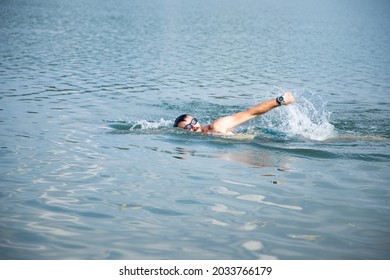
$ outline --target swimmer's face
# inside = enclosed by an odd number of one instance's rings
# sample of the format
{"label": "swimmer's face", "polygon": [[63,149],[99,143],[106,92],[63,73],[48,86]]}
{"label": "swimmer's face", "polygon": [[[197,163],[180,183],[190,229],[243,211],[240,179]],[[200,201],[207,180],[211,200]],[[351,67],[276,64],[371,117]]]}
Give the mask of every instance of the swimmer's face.
{"label": "swimmer's face", "polygon": [[186,120],[181,121],[178,125],[178,127],[191,131],[198,132],[202,132],[202,128],[197,119],[192,117],[193,116],[188,115],[185,119]]}

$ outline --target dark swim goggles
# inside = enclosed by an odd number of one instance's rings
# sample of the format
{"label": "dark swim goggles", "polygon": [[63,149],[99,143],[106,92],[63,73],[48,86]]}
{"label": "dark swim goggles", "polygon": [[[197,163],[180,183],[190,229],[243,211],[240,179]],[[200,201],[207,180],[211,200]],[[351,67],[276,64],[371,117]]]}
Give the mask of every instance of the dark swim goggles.
{"label": "dark swim goggles", "polygon": [[198,122],[199,121],[195,118],[194,118],[189,122],[191,123],[188,123],[185,127],[184,125],[184,129],[189,130],[191,130],[193,125],[197,124]]}

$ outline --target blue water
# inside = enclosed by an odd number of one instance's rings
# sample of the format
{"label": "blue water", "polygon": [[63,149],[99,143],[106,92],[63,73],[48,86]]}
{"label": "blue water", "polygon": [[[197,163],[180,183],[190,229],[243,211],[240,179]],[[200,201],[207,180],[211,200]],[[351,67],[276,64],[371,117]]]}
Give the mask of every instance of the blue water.
{"label": "blue water", "polygon": [[[182,0],[68,0],[1,0],[0,8],[0,259],[388,259],[390,255],[390,193],[389,189],[390,145],[390,53],[390,3],[384,0],[331,0],[327,1],[287,0],[198,1]],[[175,117],[188,111],[205,124],[217,118],[242,110],[280,94],[286,90],[293,91],[297,104],[278,108],[236,129],[234,138],[190,133],[171,128]]]}

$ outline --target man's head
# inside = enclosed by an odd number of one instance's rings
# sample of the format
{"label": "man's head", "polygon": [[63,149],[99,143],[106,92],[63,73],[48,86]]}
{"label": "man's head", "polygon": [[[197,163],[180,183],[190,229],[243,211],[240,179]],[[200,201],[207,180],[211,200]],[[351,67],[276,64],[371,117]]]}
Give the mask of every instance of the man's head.
{"label": "man's head", "polygon": [[176,127],[182,128],[190,131],[201,132],[202,132],[202,128],[197,119],[188,114],[183,114],[176,118],[176,119],[173,126]]}

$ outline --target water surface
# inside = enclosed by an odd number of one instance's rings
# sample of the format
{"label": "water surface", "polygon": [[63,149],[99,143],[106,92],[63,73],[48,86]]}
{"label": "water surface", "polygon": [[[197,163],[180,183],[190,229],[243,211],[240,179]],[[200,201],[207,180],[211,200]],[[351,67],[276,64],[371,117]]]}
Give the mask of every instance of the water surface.
{"label": "water surface", "polygon": [[[389,93],[389,4],[385,1],[268,1],[170,1],[17,0],[0,2],[0,259],[388,259],[390,246],[389,148],[390,144]],[[237,112],[280,94],[290,89],[297,98],[297,104],[279,108],[238,128],[235,137],[220,137],[182,132],[171,127],[175,117],[188,111],[205,124],[219,117]]]}

